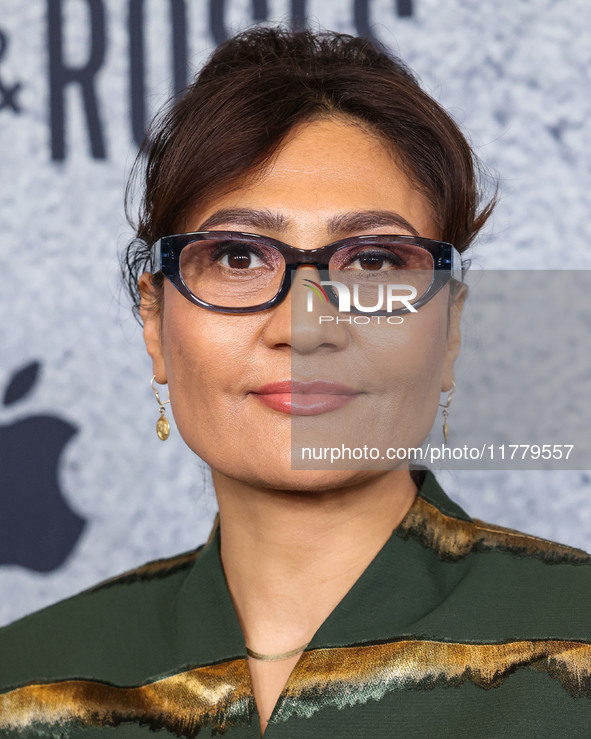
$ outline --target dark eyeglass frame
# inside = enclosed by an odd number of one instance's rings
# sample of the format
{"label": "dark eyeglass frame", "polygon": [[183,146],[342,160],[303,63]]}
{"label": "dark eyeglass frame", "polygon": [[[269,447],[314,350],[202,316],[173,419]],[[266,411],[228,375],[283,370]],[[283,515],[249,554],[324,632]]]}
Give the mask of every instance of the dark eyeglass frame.
{"label": "dark eyeglass frame", "polygon": [[[216,312],[234,314],[260,312],[274,307],[283,301],[289,292],[295,270],[301,265],[315,266],[320,273],[329,272],[329,263],[335,252],[342,248],[363,244],[368,241],[384,238],[405,244],[418,246],[427,250],[433,258],[433,276],[427,289],[412,305],[417,309],[433,298],[452,278],[462,282],[471,260],[462,260],[460,254],[452,244],[426,238],[405,235],[377,234],[348,237],[314,249],[301,249],[264,235],[234,231],[203,231],[177,234],[162,237],[153,244],[153,267],[157,268],[153,273],[161,271],[164,275],[184,297],[197,306]],[[258,305],[243,307],[227,307],[217,306],[201,299],[190,290],[184,281],[180,269],[180,256],[184,247],[191,243],[212,238],[221,240],[237,238],[244,243],[264,244],[278,250],[285,262],[285,269],[278,291],[272,299]],[[375,311],[374,315],[396,315],[411,312],[405,307],[389,311]],[[338,307],[338,301],[333,291],[327,291],[332,303]],[[351,313],[362,313],[351,306]]]}

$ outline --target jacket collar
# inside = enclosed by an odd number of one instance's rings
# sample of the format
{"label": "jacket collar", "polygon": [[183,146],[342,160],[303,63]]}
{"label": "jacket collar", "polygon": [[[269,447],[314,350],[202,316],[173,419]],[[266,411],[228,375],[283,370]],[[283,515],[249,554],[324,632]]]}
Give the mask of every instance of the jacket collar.
{"label": "jacket collar", "polygon": [[[308,649],[387,639],[406,631],[426,613],[435,608],[462,575],[463,565],[459,562],[454,576],[447,579],[447,587],[442,590],[442,580],[436,565],[441,559],[434,547],[429,545],[429,537],[419,535],[438,525],[438,516],[472,522],[467,513],[448,497],[430,470],[426,471],[414,501],[406,515],[365,570],[313,636]],[[245,641],[229,591],[221,560],[219,523],[217,517],[210,537],[193,564],[178,594],[177,627],[179,658],[187,664],[209,664],[246,656]]]}

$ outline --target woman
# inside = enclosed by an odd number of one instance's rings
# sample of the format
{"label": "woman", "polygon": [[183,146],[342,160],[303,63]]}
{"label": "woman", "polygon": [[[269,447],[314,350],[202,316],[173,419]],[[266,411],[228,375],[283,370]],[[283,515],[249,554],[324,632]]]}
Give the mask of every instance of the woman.
{"label": "woman", "polygon": [[591,556],[583,551],[473,519],[447,496],[429,470],[410,469],[407,460],[374,464],[304,464],[300,442],[365,441],[400,449],[421,446],[433,424],[443,391],[446,413],[454,386],[454,363],[460,348],[460,317],[465,295],[461,256],[491,213],[493,202],[480,208],[473,154],[454,122],[418,85],[404,65],[367,41],[333,33],[317,34],[255,27],[220,45],[188,91],[152,130],[137,238],[129,247],[125,266],[152,362],[160,438],[168,437],[163,384],[167,384],[178,430],[188,446],[211,466],[220,515],[205,546],[132,570],[0,630],[0,735],[84,737],[118,729],[131,738],[158,730],[175,736],[290,737],[423,737],[588,736],[591,714],[591,620],[589,606]]}

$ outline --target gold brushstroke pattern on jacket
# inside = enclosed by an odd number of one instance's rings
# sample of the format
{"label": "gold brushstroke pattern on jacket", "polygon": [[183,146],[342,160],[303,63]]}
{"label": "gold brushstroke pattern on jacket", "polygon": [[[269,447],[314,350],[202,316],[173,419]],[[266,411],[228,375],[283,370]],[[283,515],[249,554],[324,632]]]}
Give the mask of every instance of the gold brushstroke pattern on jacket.
{"label": "gold brushstroke pattern on jacket", "polygon": [[66,729],[71,723],[86,726],[107,726],[116,727],[125,722],[147,724],[154,731],[165,728],[178,736],[195,737],[204,725],[221,732],[237,721],[249,721],[255,707],[247,661],[243,658],[176,674],[138,687],[124,688],[93,680],[71,679],[43,684],[30,684],[0,695],[0,736],[3,730],[20,731],[29,728],[55,726]]}
{"label": "gold brushstroke pattern on jacket", "polygon": [[484,644],[414,640],[401,640],[377,645],[310,650],[302,655],[275,709],[274,718],[283,722],[293,715],[307,718],[325,706],[341,708],[370,701],[379,701],[386,693],[401,689],[423,690],[438,687],[456,687],[469,680],[479,687],[486,689],[498,687],[518,668],[535,668],[558,680],[572,696],[591,698],[591,643],[555,640],[526,640],[503,643]]}
{"label": "gold brushstroke pattern on jacket", "polygon": [[[572,696],[591,698],[591,643],[556,640],[525,640],[503,643],[464,643],[409,639],[380,644],[318,649],[303,653],[275,708],[273,720],[284,721],[294,715],[308,717],[327,705],[342,708],[381,699],[386,693],[402,689],[431,689],[437,687],[456,687],[469,680],[480,688],[489,689],[499,686],[518,668],[536,669],[559,681]],[[23,686],[0,696],[0,728],[19,731],[36,725],[65,727],[72,722],[85,726],[117,726],[127,721],[149,725],[152,730],[164,728],[178,736],[195,737],[204,726],[221,733],[238,721],[250,722],[255,706],[247,660],[238,659],[216,665],[189,670],[139,687],[122,688],[91,680],[71,680]]]}
{"label": "gold brushstroke pattern on jacket", "polygon": [[417,495],[407,514],[396,530],[398,535],[405,539],[411,537],[417,540],[423,547],[434,550],[443,560],[458,560],[473,552],[500,551],[507,551],[519,556],[536,558],[548,564],[591,564],[591,555],[583,550],[527,534],[516,530],[485,522],[475,518],[469,521],[445,514],[434,505]]}

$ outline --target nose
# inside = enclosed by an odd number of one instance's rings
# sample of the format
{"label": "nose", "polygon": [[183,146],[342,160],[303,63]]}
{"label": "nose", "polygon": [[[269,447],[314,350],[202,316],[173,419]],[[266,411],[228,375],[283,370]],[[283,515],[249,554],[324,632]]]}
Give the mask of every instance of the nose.
{"label": "nose", "polygon": [[346,323],[337,321],[338,312],[334,305],[326,299],[321,283],[322,279],[318,269],[311,265],[300,265],[286,277],[291,280],[290,288],[285,300],[269,312],[269,320],[265,328],[265,341],[274,348],[287,347],[302,356],[317,352],[332,353],[341,350],[347,346],[349,339]]}

